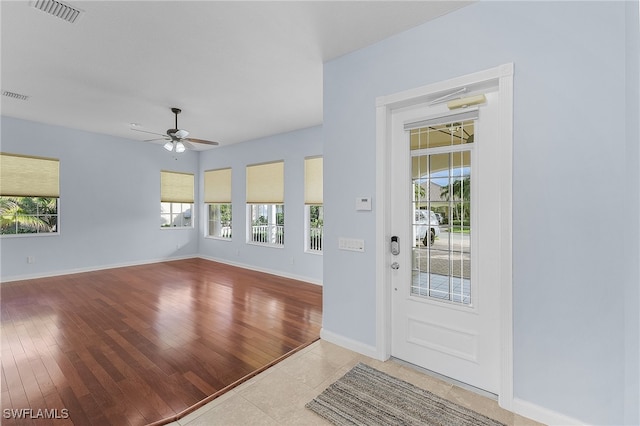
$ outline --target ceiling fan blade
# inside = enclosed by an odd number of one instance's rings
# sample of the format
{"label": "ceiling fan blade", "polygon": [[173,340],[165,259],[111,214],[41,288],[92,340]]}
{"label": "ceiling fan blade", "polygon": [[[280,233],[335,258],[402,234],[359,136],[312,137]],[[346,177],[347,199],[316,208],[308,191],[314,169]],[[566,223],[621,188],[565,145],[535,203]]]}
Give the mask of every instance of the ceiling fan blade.
{"label": "ceiling fan blade", "polygon": [[170,140],[169,138],[165,137],[163,138],[157,138],[144,140],[144,142],[149,142],[163,140]]}
{"label": "ceiling fan blade", "polygon": [[191,142],[204,144],[211,145],[219,145],[219,142],[205,140],[201,139],[191,138],[186,138],[182,140],[185,140]]}
{"label": "ceiling fan blade", "polygon": [[162,134],[154,132],[147,131],[134,128],[132,128],[129,130],[151,134],[159,136],[164,136],[166,135]]}
{"label": "ceiling fan blade", "polygon": [[183,139],[181,141],[185,147],[191,150],[195,150],[196,148],[192,143],[188,142],[188,139]]}

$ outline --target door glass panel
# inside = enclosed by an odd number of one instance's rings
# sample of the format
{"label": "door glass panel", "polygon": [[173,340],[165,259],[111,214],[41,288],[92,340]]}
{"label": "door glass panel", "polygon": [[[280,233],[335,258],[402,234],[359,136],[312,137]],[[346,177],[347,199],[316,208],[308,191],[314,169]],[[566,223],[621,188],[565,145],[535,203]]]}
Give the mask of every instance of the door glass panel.
{"label": "door glass panel", "polygon": [[[471,150],[460,150],[460,144],[473,143],[473,121],[412,130],[410,141],[412,153],[412,230],[414,238],[412,242],[413,262],[411,295],[467,305],[471,304],[472,299],[471,290],[471,177],[472,173]],[[442,152],[442,147],[451,146],[453,152]],[[437,153],[429,154],[429,148],[439,148]]]}
{"label": "door glass panel", "polygon": [[467,121],[463,122],[457,122],[410,130],[410,150],[416,150],[473,143],[474,141],[474,121]]}

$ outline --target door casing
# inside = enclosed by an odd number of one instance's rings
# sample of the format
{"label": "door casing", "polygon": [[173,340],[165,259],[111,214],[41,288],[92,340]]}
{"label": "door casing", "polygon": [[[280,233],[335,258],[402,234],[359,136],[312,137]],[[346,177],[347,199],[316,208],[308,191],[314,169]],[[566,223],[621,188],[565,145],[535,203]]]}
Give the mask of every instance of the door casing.
{"label": "door casing", "polygon": [[390,182],[391,116],[394,110],[430,102],[442,96],[465,87],[470,91],[481,90],[486,87],[498,87],[498,110],[500,157],[497,162],[500,176],[500,254],[500,381],[498,398],[499,406],[509,410],[513,407],[513,353],[512,260],[512,215],[513,91],[513,63],[507,63],[494,68],[382,97],[376,98],[376,192],[375,203],[377,232],[376,237],[376,350],[378,359],[388,359],[391,354],[391,270],[392,257],[389,248],[389,242],[391,235]]}

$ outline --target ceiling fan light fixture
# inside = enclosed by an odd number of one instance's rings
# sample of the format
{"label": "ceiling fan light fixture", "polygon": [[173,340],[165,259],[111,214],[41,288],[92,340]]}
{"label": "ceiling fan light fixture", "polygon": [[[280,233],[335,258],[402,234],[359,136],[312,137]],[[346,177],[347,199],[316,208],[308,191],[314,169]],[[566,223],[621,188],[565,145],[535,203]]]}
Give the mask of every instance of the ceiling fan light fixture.
{"label": "ceiling fan light fixture", "polygon": [[175,150],[177,153],[181,153],[185,151],[186,148],[182,142],[177,142],[175,145]]}
{"label": "ceiling fan light fixture", "polygon": [[174,146],[173,142],[169,141],[165,143],[163,147],[168,151],[173,151]]}
{"label": "ceiling fan light fixture", "polygon": [[177,139],[182,139],[188,136],[189,134],[189,132],[185,130],[180,129],[176,132],[175,133],[175,137],[179,138]]}

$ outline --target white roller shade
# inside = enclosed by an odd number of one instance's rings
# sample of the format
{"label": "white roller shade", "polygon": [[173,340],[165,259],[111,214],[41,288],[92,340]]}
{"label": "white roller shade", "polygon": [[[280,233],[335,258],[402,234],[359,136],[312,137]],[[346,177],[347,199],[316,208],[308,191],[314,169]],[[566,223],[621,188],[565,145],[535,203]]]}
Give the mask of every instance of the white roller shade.
{"label": "white roller shade", "polygon": [[194,174],[166,171],[161,171],[161,202],[169,202],[194,203]]}
{"label": "white roller shade", "polygon": [[25,156],[2,153],[0,155],[0,196],[40,197],[59,198],[59,160],[55,159],[47,158]]}
{"label": "white roller shade", "polygon": [[323,157],[315,157],[313,158],[306,158],[304,163],[305,183],[305,204],[314,205],[323,204]]}
{"label": "white roller shade", "polygon": [[248,166],[246,167],[246,202],[250,204],[284,204],[284,161]]}
{"label": "white roller shade", "polygon": [[231,203],[231,168],[224,169],[205,171],[204,176],[204,203]]}

